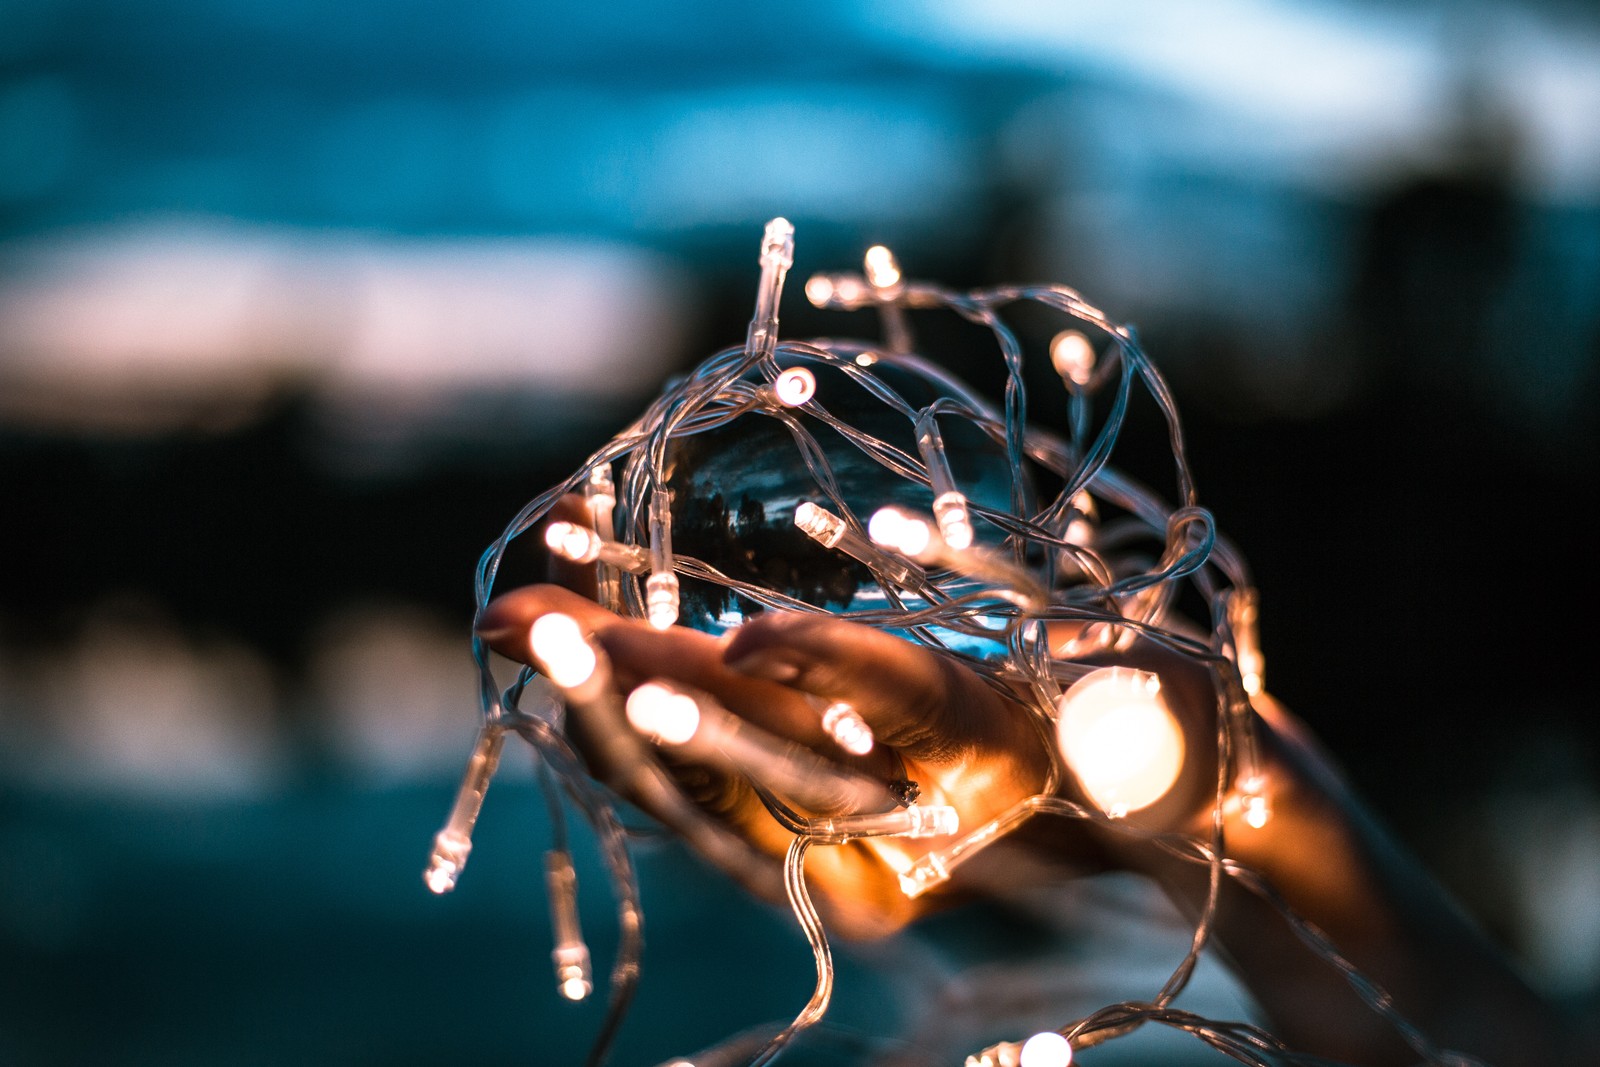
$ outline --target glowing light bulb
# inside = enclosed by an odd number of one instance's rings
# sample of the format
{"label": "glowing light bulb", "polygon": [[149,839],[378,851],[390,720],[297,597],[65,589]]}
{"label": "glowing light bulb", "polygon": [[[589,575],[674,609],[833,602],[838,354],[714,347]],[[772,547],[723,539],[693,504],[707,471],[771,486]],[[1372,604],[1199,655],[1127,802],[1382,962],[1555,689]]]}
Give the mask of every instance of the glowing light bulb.
{"label": "glowing light bulb", "polygon": [[1234,643],[1233,649],[1243,688],[1251,696],[1260,695],[1264,682],[1264,658],[1260,650],[1258,631],[1258,595],[1254,589],[1235,589],[1228,595],[1227,612]]}
{"label": "glowing light bulb", "polygon": [[1088,547],[1093,540],[1095,529],[1094,524],[1097,511],[1092,498],[1087,491],[1081,490],[1072,497],[1071,505],[1075,515],[1068,523],[1065,539],[1070,543],[1080,547]]}
{"label": "glowing light bulb", "polygon": [[530,647],[545,673],[553,683],[565,690],[580,687],[594,675],[598,661],[595,650],[589,643],[575,619],[562,613],[551,612],[537,618],[530,629]]}
{"label": "glowing light bulb", "polygon": [[701,718],[699,706],[693,697],[657,683],[648,682],[632,690],[626,702],[626,715],[634,728],[655,742],[673,745],[687,744],[699,730]]}
{"label": "glowing light bulb", "polygon": [[424,881],[431,892],[441,895],[454,889],[472,848],[470,837],[448,829],[443,829],[435,836],[433,849],[428,867],[424,870]]}
{"label": "glowing light bulb", "polygon": [[1019,1056],[1019,1067],[1069,1067],[1072,1061],[1072,1048],[1067,1039],[1057,1032],[1045,1031],[1034,1035],[1022,1044]]}
{"label": "glowing light bulb", "polygon": [[1066,330],[1056,335],[1050,346],[1051,361],[1057,372],[1064,378],[1079,386],[1087,385],[1091,378],[1096,360],[1094,348],[1086,336],[1077,330]]}
{"label": "glowing light bulb", "polygon": [[869,523],[868,532],[875,543],[922,562],[934,546],[934,532],[927,522],[897,507],[886,506],[875,512]]}
{"label": "glowing light bulb", "polygon": [[835,287],[831,278],[824,274],[819,273],[813,275],[807,280],[804,291],[809,303],[818,308],[823,308],[833,296]]}
{"label": "glowing light bulb", "polygon": [[1185,751],[1184,738],[1178,724],[1161,695],[1158,675],[1121,666],[1098,669],[1076,681],[1060,699],[1057,723],[1058,739],[1064,758],[1092,801],[1113,818],[1151,805],[1167,793],[1181,772]]}
{"label": "glowing light bulb", "polygon": [[1272,812],[1267,793],[1267,785],[1265,777],[1258,774],[1243,777],[1237,784],[1238,794],[1238,807],[1245,822],[1254,829],[1262,829],[1270,820]]}
{"label": "glowing light bulb", "polygon": [[589,503],[603,505],[608,508],[614,507],[616,501],[615,486],[610,463],[600,463],[589,470],[585,485],[585,496]]}
{"label": "glowing light bulb", "polygon": [[776,217],[768,222],[764,229],[759,260],[763,266],[775,266],[786,270],[793,266],[794,237],[794,226],[784,217]]}
{"label": "glowing light bulb", "polygon": [[892,353],[907,353],[911,351],[912,343],[903,308],[897,302],[901,294],[902,274],[893,254],[884,245],[873,245],[864,255],[865,278],[872,301],[878,304],[883,322],[885,344]]}
{"label": "glowing light bulb", "polygon": [[774,394],[779,402],[786,406],[795,407],[805,404],[815,395],[817,384],[814,374],[808,369],[794,366],[783,371],[777,377],[773,385]]}
{"label": "glowing light bulb", "polygon": [[854,755],[865,755],[873,749],[875,739],[871,728],[852,705],[840,700],[829,705],[824,710],[821,722],[824,729],[843,750]]}
{"label": "glowing light bulb", "polygon": [[868,532],[875,543],[925,565],[947,567],[989,584],[995,593],[1031,612],[1038,610],[1049,603],[1049,594],[1032,573],[994,553],[975,548],[953,549],[930,522],[909,511],[891,505],[879,509],[868,523]]}
{"label": "glowing light bulb", "polygon": [[1247,824],[1254,828],[1259,829],[1265,826],[1270,818],[1270,809],[1264,796],[1251,796],[1245,798],[1244,809],[1244,818]]}
{"label": "glowing light bulb", "polygon": [[958,492],[950,492],[936,497],[933,502],[933,511],[943,539],[953,549],[960,550],[971,546],[974,537],[965,495]]}
{"label": "glowing light bulb", "polygon": [[858,276],[843,274],[830,275],[818,273],[809,278],[805,287],[805,296],[815,307],[842,310],[855,310],[868,303],[869,288],[864,280]]}
{"label": "glowing light bulb", "polygon": [[545,532],[545,543],[550,550],[563,558],[576,563],[592,563],[599,558],[602,540],[594,531],[571,522],[557,521],[549,524]]}
{"label": "glowing light bulb", "polygon": [[642,548],[602,539],[597,532],[573,523],[558,521],[548,524],[545,533],[546,544],[554,554],[573,562],[584,564],[598,562],[606,566],[637,574],[646,572],[649,568],[648,554]]}
{"label": "glowing light bulb", "polygon": [[675,574],[664,572],[650,575],[646,583],[646,610],[648,623],[657,630],[667,630],[676,623],[680,614],[679,582]]}
{"label": "glowing light bulb", "polygon": [[875,289],[889,289],[899,284],[901,280],[901,273],[893,253],[884,245],[874,245],[867,250],[864,257],[864,265],[867,282]]}

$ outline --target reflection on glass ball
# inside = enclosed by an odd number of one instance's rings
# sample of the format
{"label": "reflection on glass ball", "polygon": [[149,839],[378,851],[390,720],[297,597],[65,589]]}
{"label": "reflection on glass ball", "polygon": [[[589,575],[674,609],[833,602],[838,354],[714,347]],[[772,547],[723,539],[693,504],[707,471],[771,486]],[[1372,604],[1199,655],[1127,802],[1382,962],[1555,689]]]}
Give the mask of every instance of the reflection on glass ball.
{"label": "reflection on glass ball", "polygon": [[[675,440],[669,462],[669,484],[673,491],[673,539],[675,552],[699,559],[734,579],[759,585],[832,611],[885,606],[885,595],[864,565],[807,537],[793,522],[797,506],[809,500],[839,511],[810,471],[790,429],[774,415],[755,409],[724,428]],[[929,487],[903,478],[802,408],[791,411],[816,439],[830,467],[842,501],[861,526],[881,505],[892,504],[927,513],[933,504]],[[814,401],[838,419],[889,444],[917,463],[913,421],[878,398],[840,368],[811,362],[817,383]],[[1002,447],[971,423],[952,416],[942,421],[946,448],[957,483],[973,503],[1009,511],[1013,486]],[[685,578],[682,587],[681,624],[717,634],[738,625],[760,606],[721,586]],[[917,409],[947,394],[944,386],[917,368],[882,356],[870,371]],[[980,520],[975,524],[978,541],[1000,542],[1001,531]]]}

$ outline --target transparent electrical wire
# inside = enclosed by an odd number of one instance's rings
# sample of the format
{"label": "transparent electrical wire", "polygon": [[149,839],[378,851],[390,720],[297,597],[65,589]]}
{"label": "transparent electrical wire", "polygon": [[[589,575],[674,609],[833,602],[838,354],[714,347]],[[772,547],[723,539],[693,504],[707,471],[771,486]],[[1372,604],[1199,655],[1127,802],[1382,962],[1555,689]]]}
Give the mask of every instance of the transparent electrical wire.
{"label": "transparent electrical wire", "polygon": [[[1200,504],[1173,395],[1133,331],[1062,285],[1018,285],[962,292],[904,278],[888,250],[876,245],[867,255],[865,275],[816,275],[804,287],[814,305],[846,311],[877,309],[887,343],[832,339],[779,340],[777,324],[785,275],[793,263],[793,229],[779,218],[762,235],[756,309],[744,342],[716,353],[667,387],[645,411],[568,477],[525,505],[481,556],[473,589],[479,610],[488,605],[505,552],[568,494],[583,494],[594,527],[585,544],[614,543],[599,569],[602,604],[660,627],[681,619],[681,579],[719,587],[743,609],[823,613],[896,633],[952,656],[1010,697],[1021,695],[1053,760],[1045,788],[984,826],[964,828],[926,853],[901,883],[912,896],[942,881],[993,842],[1036,814],[1087,821],[1208,869],[1207,892],[1186,954],[1150,1000],[1111,1005],[1058,1029],[1077,1048],[1113,1040],[1146,1023],[1175,1027],[1246,1064],[1320,1064],[1249,1024],[1205,1019],[1173,1007],[1209,941],[1222,884],[1231,879],[1273,906],[1307,948],[1326,963],[1428,1063],[1461,1067],[1476,1061],[1438,1049],[1312,925],[1295,914],[1261,877],[1227,858],[1222,819],[1230,804],[1264,820],[1271,813],[1257,761],[1251,693],[1261,684],[1253,586],[1245,562]],[[1066,769],[1055,742],[1058,703],[1090,669],[1074,657],[1123,648],[1135,639],[1157,643],[1208,669],[1217,698],[1216,789],[1208,838],[1145,832],[1123,819],[1053,794]],[[685,441],[747,419],[772,419],[794,444],[793,464],[817,490],[795,522],[819,543],[854,558],[869,577],[875,606],[832,609],[776,588],[735,577],[672,542],[674,450]],[[539,708],[524,710],[532,672],[501,691],[486,642],[473,639],[484,724],[521,735],[596,834],[612,884],[622,936],[611,974],[609,1010],[588,1063],[602,1063],[638,980],[643,927],[637,880],[611,795],[591,779],[561,729],[559,701],[541,688]],[[906,825],[849,834],[797,813],[757,782],[756,789],[777,822],[795,835],[783,865],[782,889],[813,952],[816,991],[790,1024],[743,1032],[693,1058],[667,1061],[679,1067],[766,1063],[827,1011],[833,969],[825,929],[805,886],[806,851]],[[998,411],[938,366],[916,355],[909,312],[949,312],[990,332],[1005,371],[1005,387]],[[820,434],[851,449],[886,481],[926,489],[931,516],[896,519],[916,536],[906,543],[875,541],[868,518],[853,511]],[[1059,315],[1067,357],[1055,365],[1069,402],[1064,434],[1030,424],[1024,370],[1036,339],[1022,337],[1006,315],[1019,304],[1037,304]],[[1110,461],[1135,398],[1155,405],[1165,426],[1173,478],[1170,499],[1114,468]],[[680,796],[659,764],[635,755],[631,786],[657,798],[673,831],[738,871],[727,831]],[[1006,501],[971,499],[946,461],[942,436],[964,425],[994,444],[1008,482]],[[904,423],[909,450],[835,415],[865,400]],[[1210,632],[1198,634],[1172,613],[1185,582],[1210,606]],[[890,377],[908,375],[935,387],[939,398],[920,407],[899,392]],[[1062,655],[1052,651],[1051,626],[1078,633]],[[1035,502],[1029,488],[1045,479],[1056,485],[1051,498]],[[552,814],[555,850],[566,850],[562,818]],[[752,870],[745,884],[770,890]]]}

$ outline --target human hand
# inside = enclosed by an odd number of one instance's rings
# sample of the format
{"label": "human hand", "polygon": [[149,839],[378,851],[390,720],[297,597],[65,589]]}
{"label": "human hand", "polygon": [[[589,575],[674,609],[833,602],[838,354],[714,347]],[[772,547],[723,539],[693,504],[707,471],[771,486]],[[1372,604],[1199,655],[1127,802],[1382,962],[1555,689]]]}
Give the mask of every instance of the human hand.
{"label": "human hand", "polygon": [[[610,658],[617,686],[623,691],[659,677],[703,691],[759,729],[831,757],[846,768],[885,782],[904,776],[921,785],[924,803],[946,803],[956,808],[963,826],[979,826],[1044,786],[1049,755],[1024,708],[951,659],[902,639],[826,616],[767,613],[749,621],[727,640],[679,627],[658,632],[639,620],[621,618],[569,590],[544,584],[516,590],[494,600],[479,618],[478,631],[501,655],[530,662],[529,632],[536,618],[557,611],[575,618]],[[865,934],[891,931],[925,910],[929,902],[908,900],[899,890],[898,870],[939,842],[874,838],[814,851],[806,869],[814,889],[835,920],[852,933]],[[688,796],[775,864],[792,838],[768,813],[745,778],[675,761],[672,770]],[[848,700],[871,727],[877,742],[865,757],[841,751],[822,728],[819,709],[836,700]],[[598,777],[608,777],[598,745],[584,739],[585,722],[568,724]],[[656,806],[646,798],[629,796],[648,810]]]}
{"label": "human hand", "polygon": [[[495,650],[522,662],[532,661],[529,633],[535,619],[554,611],[569,615],[606,651],[620,692],[659,677],[703,691],[755,727],[835,760],[845,768],[884,782],[903,777],[920,784],[923,802],[954,806],[966,831],[979,827],[1045,787],[1051,755],[1024,704],[946,655],[882,632],[823,615],[765,613],[722,640],[678,626],[658,632],[639,620],[621,618],[568,589],[547,585],[518,589],[491,602],[479,620],[479,631]],[[939,895],[909,900],[899,889],[899,874],[923,854],[950,842],[894,838],[861,840],[813,852],[807,868],[812,887],[840,930],[860,936],[889,932],[930,909]],[[744,777],[665,757],[683,793],[754,849],[750,858],[710,849],[707,856],[751,887],[773,894],[777,879],[752,877],[749,858],[774,868],[793,836],[774,820]],[[1193,765],[1168,797],[1133,818],[1144,827],[1175,828],[1201,810],[1214,762],[1200,757],[1214,733],[1208,682],[1181,657],[1147,648],[1120,661],[1163,671],[1170,703],[1177,692]],[[1026,859],[1012,850],[1003,878],[1037,877],[1040,863],[1049,868],[1099,866],[1106,861],[1099,834],[1058,823],[1027,828],[1017,839],[1029,847]],[[841,751],[821,727],[820,709],[835,700],[849,701],[872,728],[877,743],[866,757]],[[598,778],[613,779],[605,748],[579,711],[568,727]],[[614,781],[635,803],[670,823],[662,804],[623,781]]]}

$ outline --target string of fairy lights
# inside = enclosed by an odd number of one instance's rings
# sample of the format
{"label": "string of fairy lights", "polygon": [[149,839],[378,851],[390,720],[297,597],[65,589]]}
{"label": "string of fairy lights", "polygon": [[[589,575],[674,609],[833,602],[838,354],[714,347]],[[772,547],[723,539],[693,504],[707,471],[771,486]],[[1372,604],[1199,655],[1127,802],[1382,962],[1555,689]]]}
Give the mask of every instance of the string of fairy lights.
{"label": "string of fairy lights", "polygon": [[[1067,1067],[1075,1053],[1150,1024],[1181,1029],[1243,1064],[1323,1063],[1248,1023],[1204,1018],[1173,1006],[1209,942],[1221,888],[1229,879],[1273,905],[1306,947],[1325,962],[1429,1064],[1466,1065],[1477,1061],[1436,1047],[1312,925],[1288,908],[1263,878],[1227,857],[1224,815],[1259,830],[1271,817],[1271,787],[1257,754],[1252,698],[1263,691],[1257,598],[1245,564],[1198,501],[1171,392],[1133,333],[1067,288],[1042,284],[960,292],[904,278],[887,248],[869,249],[862,274],[814,275],[804,288],[815,307],[879,313],[884,341],[778,340],[779,301],[793,258],[793,227],[777,218],[763,232],[755,313],[744,342],[707,358],[566,479],[524,506],[480,560],[475,583],[479,609],[490,601],[500,563],[512,541],[538,528],[552,554],[595,567],[600,605],[663,630],[681,622],[717,630],[754,611],[825,612],[928,645],[1018,695],[1052,750],[1052,770],[1041,790],[980,827],[965,826],[935,790],[882,812],[883,784],[739,720],[707,694],[658,679],[620,694],[604,652],[573,618],[553,612],[536,620],[529,636],[535,662],[502,687],[485,642],[475,640],[483,723],[452,812],[437,837],[425,880],[434,893],[452,890],[471,849],[471,833],[508,733],[520,735],[537,752],[553,835],[546,865],[557,992],[572,1001],[590,997],[596,984],[579,917],[566,820],[574,810],[595,833],[614,889],[620,938],[608,983],[610,1003],[588,1063],[604,1062],[640,978],[643,914],[628,838],[609,790],[593,780],[563,728],[568,713],[585,717],[604,765],[623,769],[611,784],[639,800],[699,852],[731,870],[749,856],[730,831],[692,805],[654,754],[660,748],[750,779],[775,819],[794,836],[784,862],[784,891],[815,956],[814,994],[788,1025],[738,1034],[671,1067],[765,1064],[826,1014],[834,976],[826,929],[806,889],[805,853],[863,838],[909,837],[931,846],[896,872],[906,896],[925,894],[1022,822],[1037,816],[1088,821],[1207,870],[1209,887],[1187,953],[1148,1000],[1124,1002],[967,1056],[968,1067]],[[862,581],[843,607],[743,576],[673,548],[674,523],[688,504],[670,484],[676,455],[689,439],[754,419],[774,420],[793,442],[792,466],[812,492],[792,505],[792,527]],[[1216,781],[1208,836],[1149,832],[1125,817],[1160,801],[1193,758],[1155,671],[1089,665],[1084,658],[1128,648],[1136,639],[1156,642],[1206,668],[1217,694]],[[1007,375],[999,411],[913,351],[910,311],[949,311],[990,331]],[[1136,389],[1151,397],[1165,420],[1175,476],[1175,506],[1109,464]],[[1068,397],[1064,432],[1029,425],[1024,344],[1005,313],[1017,304],[1038,304],[1061,319],[1047,356]],[[987,443],[1007,484],[1002,495],[972,493],[944,441],[956,430]],[[896,492],[868,515],[857,513],[835,470],[840,443]],[[871,727],[847,701],[819,707],[822,727],[844,753],[863,754],[875,745]],[[1208,631],[1180,624],[1173,605],[1186,585],[1209,607]],[[838,414],[868,402],[898,430],[894,441]],[[686,605],[685,589],[718,589],[732,616]],[[583,499],[587,523],[548,520],[553,506],[572,493]],[[936,388],[937,398],[918,405],[898,385],[909,375]],[[1057,795],[1069,775],[1086,804]],[[1055,488],[1049,500],[1033,499],[1039,474]]]}

